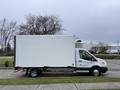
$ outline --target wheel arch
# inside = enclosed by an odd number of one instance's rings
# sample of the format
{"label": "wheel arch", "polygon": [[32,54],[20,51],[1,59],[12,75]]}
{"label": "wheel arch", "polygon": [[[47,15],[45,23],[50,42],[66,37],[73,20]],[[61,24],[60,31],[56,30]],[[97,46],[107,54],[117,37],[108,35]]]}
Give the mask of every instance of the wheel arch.
{"label": "wheel arch", "polygon": [[101,70],[101,67],[97,65],[93,66],[90,68],[90,72],[91,70],[96,68]]}

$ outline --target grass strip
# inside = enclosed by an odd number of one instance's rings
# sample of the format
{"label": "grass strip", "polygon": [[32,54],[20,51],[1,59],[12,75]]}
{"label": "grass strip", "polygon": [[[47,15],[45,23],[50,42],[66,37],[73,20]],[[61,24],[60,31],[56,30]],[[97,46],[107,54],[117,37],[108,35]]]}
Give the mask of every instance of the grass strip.
{"label": "grass strip", "polygon": [[5,67],[5,62],[8,61],[9,62],[9,66],[7,67],[13,67],[13,58],[15,57],[9,56],[3,56],[1,57],[0,58],[0,67]]}
{"label": "grass strip", "polygon": [[90,83],[105,82],[120,82],[120,78],[116,78],[104,77],[100,77],[86,76],[70,76],[72,77],[69,76],[67,77],[43,77],[33,78],[27,77],[12,79],[0,79],[0,85],[27,85],[42,84],[50,84],[65,83]]}
{"label": "grass strip", "polygon": [[114,59],[118,59],[119,61],[120,57],[120,54],[94,54],[96,57],[104,59],[111,59],[109,60]]}

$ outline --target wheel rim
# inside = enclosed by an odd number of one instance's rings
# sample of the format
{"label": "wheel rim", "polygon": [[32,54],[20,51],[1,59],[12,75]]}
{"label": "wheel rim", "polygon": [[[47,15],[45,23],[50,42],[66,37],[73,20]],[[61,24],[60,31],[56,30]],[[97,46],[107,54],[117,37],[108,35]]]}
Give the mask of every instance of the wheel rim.
{"label": "wheel rim", "polygon": [[100,73],[98,69],[94,69],[93,72],[94,77],[95,76],[99,76]]}
{"label": "wheel rim", "polygon": [[31,77],[37,77],[38,74],[37,71],[31,71]]}

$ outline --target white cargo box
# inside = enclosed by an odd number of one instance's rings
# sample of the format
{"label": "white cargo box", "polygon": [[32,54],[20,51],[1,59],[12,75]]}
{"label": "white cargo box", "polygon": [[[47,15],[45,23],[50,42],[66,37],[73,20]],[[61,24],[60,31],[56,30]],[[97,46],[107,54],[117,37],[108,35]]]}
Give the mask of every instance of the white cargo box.
{"label": "white cargo box", "polygon": [[42,67],[46,66],[53,67],[62,67],[75,66],[75,37],[73,36],[67,36],[51,35],[17,35],[16,37],[15,44],[16,42],[15,49],[15,53],[16,51],[15,58],[15,67]]}

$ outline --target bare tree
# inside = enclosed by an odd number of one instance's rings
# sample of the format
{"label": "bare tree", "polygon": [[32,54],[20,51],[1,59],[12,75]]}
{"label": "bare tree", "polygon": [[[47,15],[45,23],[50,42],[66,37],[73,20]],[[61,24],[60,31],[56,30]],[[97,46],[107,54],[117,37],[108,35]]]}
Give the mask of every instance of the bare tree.
{"label": "bare tree", "polygon": [[92,46],[90,51],[93,53],[96,53],[94,54],[98,53],[98,47],[96,46]]}
{"label": "bare tree", "polygon": [[108,45],[102,42],[99,42],[97,45],[92,47],[91,50],[95,53],[107,53],[107,51],[109,47]]}
{"label": "bare tree", "polygon": [[107,53],[108,47],[108,45],[104,43],[100,42],[98,44],[99,49],[99,53]]}
{"label": "bare tree", "polygon": [[62,27],[58,18],[54,16],[40,16],[30,15],[26,17],[26,23],[20,25],[20,33],[18,34],[27,35],[25,34],[32,35],[36,35],[51,34],[55,34],[63,29],[62,28]]}
{"label": "bare tree", "polygon": [[13,36],[14,33],[16,29],[16,22],[10,21],[12,22],[8,22],[4,17],[4,19],[0,21],[0,40],[1,44],[0,42],[1,46],[1,49],[4,51],[8,50],[7,49],[8,44],[10,44],[10,41]]}

